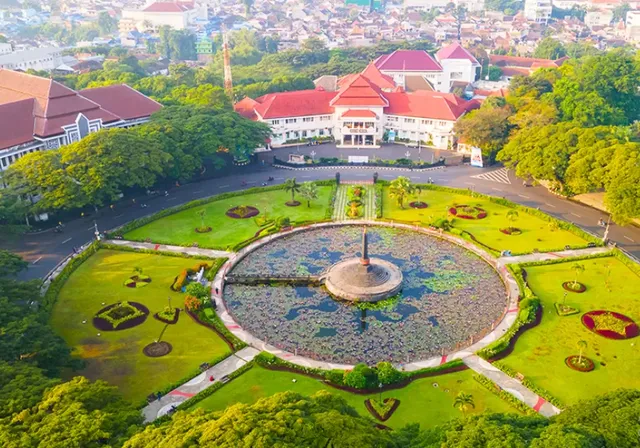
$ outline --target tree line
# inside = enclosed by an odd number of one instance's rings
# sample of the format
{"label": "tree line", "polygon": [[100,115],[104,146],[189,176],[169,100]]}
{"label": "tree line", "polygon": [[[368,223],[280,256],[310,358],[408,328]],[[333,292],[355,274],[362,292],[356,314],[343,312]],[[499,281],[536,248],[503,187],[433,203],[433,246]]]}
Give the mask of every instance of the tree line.
{"label": "tree line", "polygon": [[516,171],[519,177],[545,182],[552,190],[567,196],[597,191],[605,191],[605,202],[615,221],[622,224],[640,215],[640,127],[637,122],[640,118],[640,54],[623,49],[569,60],[559,68],[538,70],[529,77],[516,77],[512,80],[507,98],[491,97],[484,101],[481,108],[466,115],[456,124],[455,131],[461,141],[480,147],[489,160],[497,159]]}

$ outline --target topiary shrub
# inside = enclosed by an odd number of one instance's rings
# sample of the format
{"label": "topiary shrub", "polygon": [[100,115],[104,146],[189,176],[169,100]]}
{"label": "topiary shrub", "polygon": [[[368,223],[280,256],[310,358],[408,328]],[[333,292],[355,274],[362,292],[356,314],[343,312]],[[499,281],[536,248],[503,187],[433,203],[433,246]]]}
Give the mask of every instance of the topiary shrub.
{"label": "topiary shrub", "polygon": [[343,370],[337,369],[332,369],[334,370],[330,370],[325,373],[325,378],[330,382],[339,385],[343,385],[344,383],[345,372]]}
{"label": "topiary shrub", "polygon": [[404,377],[403,373],[397,370],[391,363],[387,362],[381,362],[377,364],[377,377],[380,384],[386,385],[390,384],[394,384],[401,381]]}
{"label": "topiary shrub", "polygon": [[186,292],[188,295],[193,296],[199,299],[203,300],[209,297],[211,293],[210,287],[205,286],[200,283],[191,283],[186,286]]}
{"label": "topiary shrub", "polygon": [[361,363],[355,366],[353,370],[345,371],[344,380],[344,385],[357,389],[363,389],[374,388],[378,386],[377,377],[376,372],[365,364]]}

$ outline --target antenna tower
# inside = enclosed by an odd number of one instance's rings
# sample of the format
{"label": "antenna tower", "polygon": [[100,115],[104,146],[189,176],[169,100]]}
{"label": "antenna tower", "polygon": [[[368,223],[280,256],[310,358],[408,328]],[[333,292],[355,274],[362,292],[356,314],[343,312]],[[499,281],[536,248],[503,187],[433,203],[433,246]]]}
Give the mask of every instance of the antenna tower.
{"label": "antenna tower", "polygon": [[222,27],[223,39],[223,53],[224,75],[224,88],[227,95],[230,99],[232,103],[234,102],[233,93],[233,88],[231,66],[231,62],[228,38],[226,27]]}

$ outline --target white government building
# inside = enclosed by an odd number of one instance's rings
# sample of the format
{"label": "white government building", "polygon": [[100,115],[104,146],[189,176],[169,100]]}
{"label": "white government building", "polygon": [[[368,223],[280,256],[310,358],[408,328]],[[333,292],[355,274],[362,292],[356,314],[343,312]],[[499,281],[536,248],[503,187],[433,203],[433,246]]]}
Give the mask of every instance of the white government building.
{"label": "white government building", "polygon": [[[360,74],[347,75],[335,82],[335,88],[327,88],[324,81],[314,90],[308,90],[268,94],[256,99],[245,98],[235,105],[236,111],[248,118],[269,124],[273,133],[271,144],[277,146],[319,138],[334,137],[339,147],[378,147],[383,140],[411,142],[442,149],[450,148],[453,143],[453,126],[462,115],[479,106],[478,101],[467,101],[450,92],[455,83],[468,84],[479,78],[480,65],[474,57],[459,44],[455,43],[439,51],[435,59],[423,51],[399,50],[389,55],[383,55],[371,64]],[[419,89],[407,89],[412,85],[417,85]]]}

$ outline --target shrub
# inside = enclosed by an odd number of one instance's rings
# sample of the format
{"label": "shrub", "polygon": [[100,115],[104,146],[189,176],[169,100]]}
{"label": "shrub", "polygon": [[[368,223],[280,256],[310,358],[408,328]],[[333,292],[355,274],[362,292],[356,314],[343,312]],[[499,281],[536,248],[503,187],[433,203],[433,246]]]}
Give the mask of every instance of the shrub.
{"label": "shrub", "polygon": [[190,311],[196,311],[201,308],[202,304],[201,300],[199,298],[189,295],[188,294],[185,298],[184,304],[186,309]]}
{"label": "shrub", "polygon": [[379,383],[384,385],[393,384],[401,381],[404,377],[403,373],[394,368],[391,363],[387,362],[381,362],[377,364],[377,375]]}
{"label": "shrub", "polygon": [[363,389],[374,388],[378,386],[376,372],[365,364],[360,363],[355,366],[353,370],[345,371],[344,380],[344,385],[358,389]]}
{"label": "shrub", "polygon": [[186,288],[186,293],[191,296],[193,296],[199,299],[203,300],[209,297],[211,293],[210,287],[205,286],[200,283],[189,283]]}
{"label": "shrub", "polygon": [[343,370],[337,369],[332,369],[334,370],[330,370],[325,373],[325,377],[328,381],[337,385],[343,385],[344,383],[345,372]]}
{"label": "shrub", "polygon": [[199,262],[198,264],[191,268],[184,269],[176,278],[171,288],[173,291],[180,292],[187,283],[189,275],[194,275],[202,269],[204,269],[206,278],[206,272],[213,266],[205,262]]}
{"label": "shrub", "polygon": [[430,223],[430,226],[448,231],[451,230],[452,226],[450,221],[448,219],[444,218],[440,218]]}
{"label": "shrub", "polygon": [[276,230],[280,230],[285,227],[289,227],[291,224],[290,218],[288,217],[280,217],[276,218],[275,223],[274,225]]}

